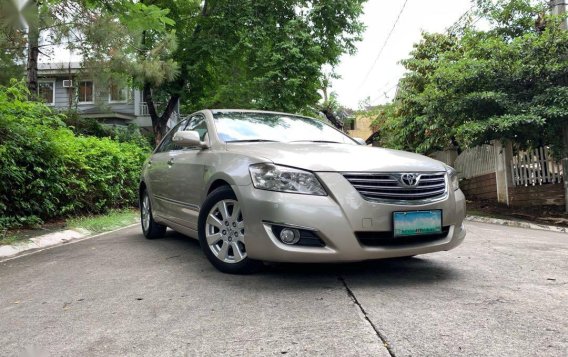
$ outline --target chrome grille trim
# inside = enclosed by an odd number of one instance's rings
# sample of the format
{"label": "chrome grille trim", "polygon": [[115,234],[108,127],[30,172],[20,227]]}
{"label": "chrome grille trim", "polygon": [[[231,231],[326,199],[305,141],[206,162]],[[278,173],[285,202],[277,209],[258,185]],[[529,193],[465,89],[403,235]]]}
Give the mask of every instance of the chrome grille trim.
{"label": "chrome grille trim", "polygon": [[417,185],[413,187],[409,187],[403,183],[401,176],[407,173],[380,173],[358,172],[346,172],[342,174],[361,195],[365,200],[404,204],[417,204],[441,200],[448,196],[446,172],[412,173],[418,175],[419,179]]}

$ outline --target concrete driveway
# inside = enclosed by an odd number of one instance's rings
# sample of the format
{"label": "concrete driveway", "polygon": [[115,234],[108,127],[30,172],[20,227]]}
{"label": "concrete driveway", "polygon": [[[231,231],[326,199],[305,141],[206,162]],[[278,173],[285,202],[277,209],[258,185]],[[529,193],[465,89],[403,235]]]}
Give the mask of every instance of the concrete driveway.
{"label": "concrete driveway", "polygon": [[138,227],[124,230],[0,263],[0,356],[44,353],[49,356],[195,356],[212,355],[465,356],[568,356],[568,235],[470,222],[466,242],[455,251],[432,254],[408,260],[393,260],[342,265],[278,265],[253,276],[232,276],[219,273],[206,261],[196,242],[171,232],[163,239],[150,241],[143,238]]}

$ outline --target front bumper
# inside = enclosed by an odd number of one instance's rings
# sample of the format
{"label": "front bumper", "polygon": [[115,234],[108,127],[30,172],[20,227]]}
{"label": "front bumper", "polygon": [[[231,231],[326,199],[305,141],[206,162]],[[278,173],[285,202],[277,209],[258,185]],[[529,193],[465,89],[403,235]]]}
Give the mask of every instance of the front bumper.
{"label": "front bumper", "polygon": [[[318,177],[331,193],[328,197],[274,192],[255,189],[252,185],[244,186],[234,186],[233,188],[241,205],[246,224],[245,242],[248,256],[254,259],[276,262],[349,262],[415,255],[448,250],[455,248],[463,241],[466,233],[462,223],[465,217],[465,197],[461,191],[450,192],[445,200],[427,204],[415,205],[378,203],[365,200],[340,173],[318,173]],[[380,232],[392,232],[392,213],[396,211],[419,210],[433,210],[442,209],[442,225],[447,228],[447,234],[434,240],[416,241],[406,244],[364,245],[357,237],[357,233]],[[273,233],[271,227],[272,223],[304,227],[314,229],[318,237],[325,243],[325,247],[310,247],[285,244],[279,241]]]}

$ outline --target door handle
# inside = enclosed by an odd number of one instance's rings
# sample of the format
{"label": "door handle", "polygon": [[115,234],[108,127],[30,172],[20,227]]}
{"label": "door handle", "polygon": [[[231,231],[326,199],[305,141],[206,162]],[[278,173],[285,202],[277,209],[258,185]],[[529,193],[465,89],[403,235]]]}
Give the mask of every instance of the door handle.
{"label": "door handle", "polygon": [[172,166],[174,162],[174,159],[172,158],[168,160],[167,164],[170,166]]}

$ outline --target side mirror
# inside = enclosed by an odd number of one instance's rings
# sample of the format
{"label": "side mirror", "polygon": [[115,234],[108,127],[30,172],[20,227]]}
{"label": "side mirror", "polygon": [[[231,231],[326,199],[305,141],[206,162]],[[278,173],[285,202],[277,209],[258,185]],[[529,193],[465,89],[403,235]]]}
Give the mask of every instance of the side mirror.
{"label": "side mirror", "polygon": [[202,149],[208,148],[210,146],[205,142],[201,142],[199,134],[197,131],[178,131],[173,135],[172,141],[176,144],[183,147],[198,147]]}
{"label": "side mirror", "polygon": [[367,145],[364,139],[356,137],[352,138],[358,143],[361,145],[367,146],[365,145]]}

